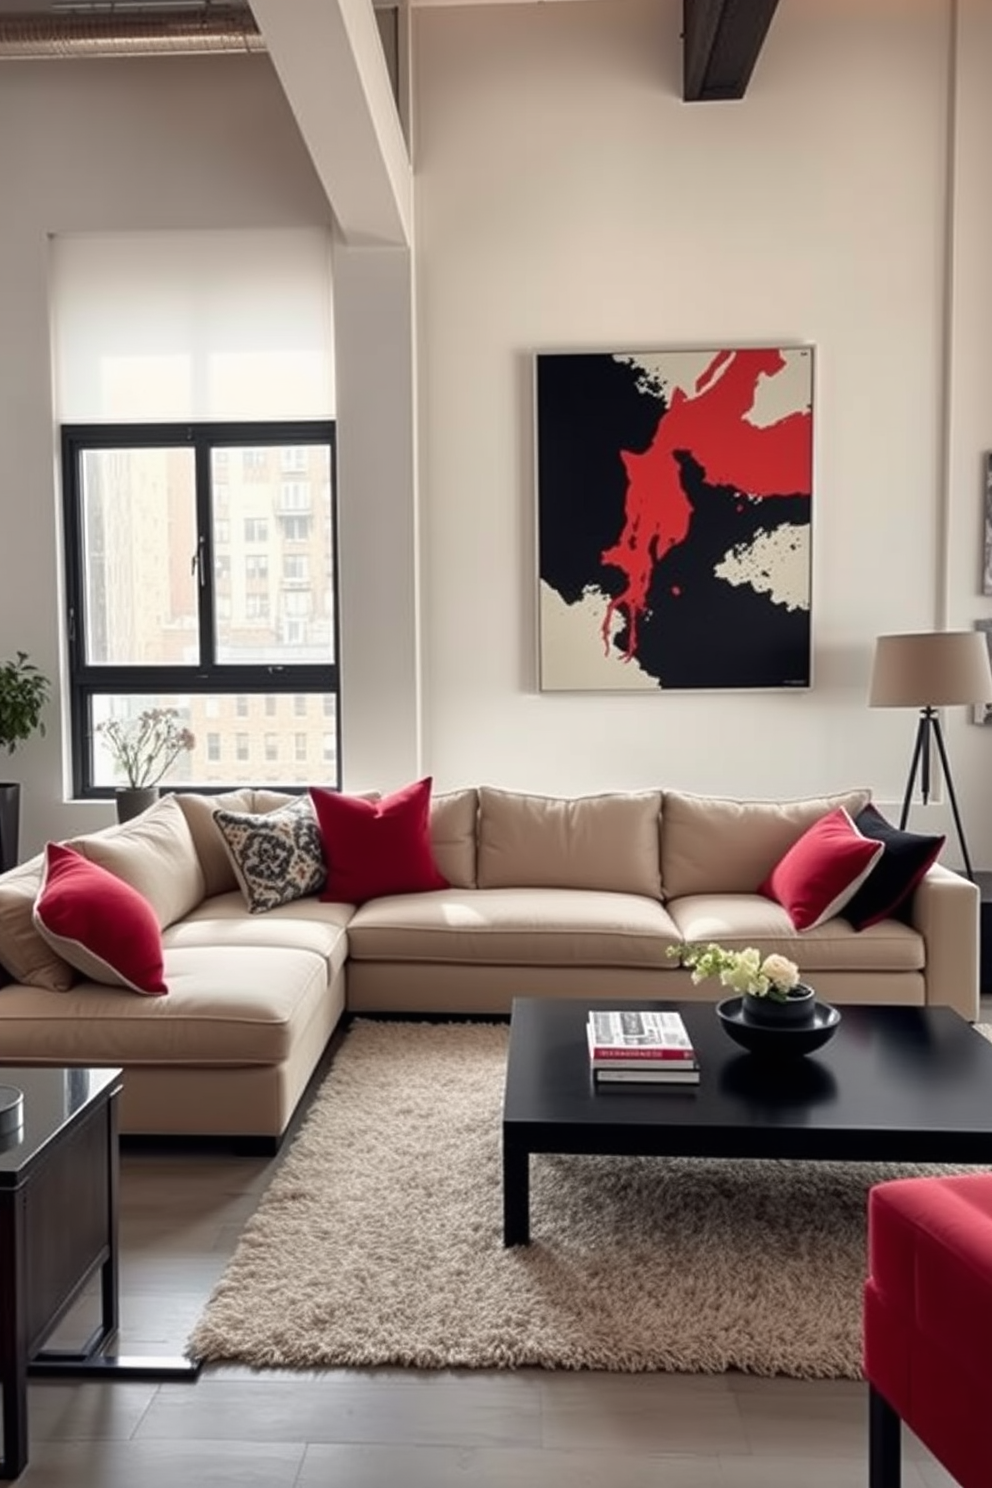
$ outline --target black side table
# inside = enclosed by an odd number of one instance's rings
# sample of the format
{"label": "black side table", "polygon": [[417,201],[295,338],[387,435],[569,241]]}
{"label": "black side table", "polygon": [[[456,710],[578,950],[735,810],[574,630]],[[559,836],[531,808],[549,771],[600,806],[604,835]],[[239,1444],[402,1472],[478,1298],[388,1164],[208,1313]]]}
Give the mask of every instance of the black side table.
{"label": "black side table", "polygon": [[992,995],[992,871],[984,870],[974,872],[974,880],[979,887],[981,899],[980,912],[980,952],[979,989],[982,996]]}
{"label": "black side table", "polygon": [[0,1477],[17,1477],[27,1461],[27,1407],[26,1379],[29,1362],[96,1270],[101,1269],[101,1341],[111,1336],[117,1328],[117,1151],[116,1098],[120,1088],[120,1070],[4,1067],[2,1083],[23,1091],[23,1125],[0,1141],[0,1377],[3,1387],[3,1454]]}
{"label": "black side table", "polygon": [[[22,1124],[0,1135],[0,1385],[2,1389],[3,1452],[0,1461],[0,1479],[16,1478],[24,1468],[28,1456],[27,1376],[38,1374],[195,1379],[200,1365],[187,1359],[114,1357],[105,1352],[118,1331],[118,1156],[117,1099],[122,1085],[119,1069],[0,1066],[0,1084],[23,1092]],[[100,1275],[100,1321],[80,1352],[44,1351],[45,1342],[96,1273]]]}

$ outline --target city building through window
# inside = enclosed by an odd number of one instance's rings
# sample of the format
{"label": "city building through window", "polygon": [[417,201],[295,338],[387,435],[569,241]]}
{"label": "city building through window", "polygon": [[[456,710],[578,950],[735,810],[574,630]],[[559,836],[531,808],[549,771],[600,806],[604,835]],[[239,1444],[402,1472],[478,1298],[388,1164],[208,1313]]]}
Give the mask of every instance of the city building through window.
{"label": "city building through window", "polygon": [[[99,725],[110,718],[133,718],[153,708],[174,708],[197,741],[168,771],[167,784],[207,788],[246,783],[299,786],[317,778],[339,782],[336,540],[334,504],[334,426],[326,420],[280,424],[65,425],[62,432],[66,574],[75,792],[81,796],[105,794],[119,783]],[[288,472],[293,472],[293,512],[305,487],[309,501],[305,531],[294,526],[289,538],[283,518]],[[215,498],[222,471],[225,517],[218,518]]]}

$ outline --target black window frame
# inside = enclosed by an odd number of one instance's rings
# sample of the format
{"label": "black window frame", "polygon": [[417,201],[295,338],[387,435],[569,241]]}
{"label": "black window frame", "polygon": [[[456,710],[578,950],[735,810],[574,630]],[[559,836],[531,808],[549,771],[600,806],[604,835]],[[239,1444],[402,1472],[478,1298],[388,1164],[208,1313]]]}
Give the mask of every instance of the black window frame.
{"label": "black window frame", "polygon": [[[60,431],[65,601],[73,793],[76,799],[112,799],[116,787],[96,785],[93,780],[92,739],[92,701],[96,696],[157,694],[242,695],[277,693],[335,697],[336,779],[330,783],[340,788],[342,769],[342,735],[340,669],[340,596],[335,423],[332,419],[288,421],[198,421],[122,424],[64,424]],[[211,456],[214,449],[316,445],[329,448],[331,561],[333,594],[332,657],[325,662],[221,663],[216,660],[215,583],[212,521]],[[82,458],[87,450],[193,448],[194,456],[198,578],[198,632],[201,661],[195,665],[92,665],[85,659],[86,584],[82,513]],[[235,778],[228,782],[182,785],[182,789],[210,794],[248,783]],[[297,782],[265,783],[292,794],[306,789]]]}

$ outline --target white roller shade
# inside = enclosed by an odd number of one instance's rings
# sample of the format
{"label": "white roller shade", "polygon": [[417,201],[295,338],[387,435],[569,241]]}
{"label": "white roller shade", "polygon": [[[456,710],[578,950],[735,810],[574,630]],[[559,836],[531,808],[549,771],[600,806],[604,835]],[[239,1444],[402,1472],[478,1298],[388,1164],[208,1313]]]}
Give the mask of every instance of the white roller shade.
{"label": "white roller shade", "polygon": [[56,416],[60,422],[113,422],[327,418],[335,416],[330,234],[320,229],[58,235],[51,239],[51,258]]}

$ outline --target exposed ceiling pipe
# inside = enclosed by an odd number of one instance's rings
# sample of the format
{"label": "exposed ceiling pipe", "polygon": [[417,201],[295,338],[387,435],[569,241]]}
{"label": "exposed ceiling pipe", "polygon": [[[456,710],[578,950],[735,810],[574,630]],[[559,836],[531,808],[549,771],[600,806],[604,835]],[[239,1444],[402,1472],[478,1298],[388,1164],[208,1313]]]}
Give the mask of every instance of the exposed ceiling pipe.
{"label": "exposed ceiling pipe", "polygon": [[39,60],[57,58],[178,55],[265,51],[265,43],[247,6],[213,4],[208,1],[195,5],[133,6],[101,5],[16,15],[0,15],[0,60]]}

